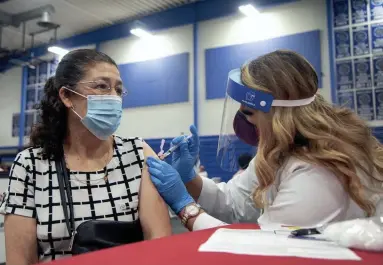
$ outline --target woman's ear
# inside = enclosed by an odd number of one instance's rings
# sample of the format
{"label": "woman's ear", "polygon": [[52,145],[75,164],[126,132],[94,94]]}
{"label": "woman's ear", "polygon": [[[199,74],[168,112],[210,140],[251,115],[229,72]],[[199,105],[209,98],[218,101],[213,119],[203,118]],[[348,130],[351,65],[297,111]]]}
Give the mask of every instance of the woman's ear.
{"label": "woman's ear", "polygon": [[71,101],[68,96],[67,89],[63,87],[61,87],[59,91],[59,96],[64,105],[68,108],[72,108],[73,106],[72,102]]}

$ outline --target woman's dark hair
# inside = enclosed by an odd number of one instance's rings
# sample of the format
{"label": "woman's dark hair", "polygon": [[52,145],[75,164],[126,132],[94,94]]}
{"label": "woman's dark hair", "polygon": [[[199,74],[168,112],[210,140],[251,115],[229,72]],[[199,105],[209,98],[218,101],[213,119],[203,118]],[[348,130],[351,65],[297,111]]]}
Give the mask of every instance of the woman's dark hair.
{"label": "woman's dark hair", "polygon": [[241,169],[244,170],[247,168],[253,157],[252,155],[248,153],[243,153],[245,154],[241,154],[238,159],[238,164]]}
{"label": "woman's dark hair", "polygon": [[67,116],[68,110],[59,97],[59,91],[62,86],[71,87],[75,87],[78,82],[84,77],[88,69],[98,63],[108,63],[117,66],[117,64],[106,54],[90,49],[79,49],[70,52],[64,56],[58,65],[55,75],[47,80],[44,89],[44,96],[38,107],[40,115],[40,121],[33,129],[30,138],[30,143],[32,147],[38,147],[42,148],[41,156],[45,159],[59,159],[63,154],[63,149],[62,145],[67,134]]}

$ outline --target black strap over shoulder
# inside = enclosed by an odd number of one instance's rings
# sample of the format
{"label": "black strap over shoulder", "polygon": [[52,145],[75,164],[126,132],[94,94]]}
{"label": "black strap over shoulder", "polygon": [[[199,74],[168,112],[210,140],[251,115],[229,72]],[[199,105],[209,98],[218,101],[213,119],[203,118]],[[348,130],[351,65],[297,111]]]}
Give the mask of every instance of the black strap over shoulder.
{"label": "black strap over shoulder", "polygon": [[[56,160],[55,163],[57,174],[57,175],[59,186],[61,201],[63,209],[65,220],[69,235],[72,236],[75,230],[74,215],[73,206],[72,195],[68,173],[66,167],[65,159],[63,158],[60,160]],[[69,213],[68,210],[68,206],[69,208]]]}

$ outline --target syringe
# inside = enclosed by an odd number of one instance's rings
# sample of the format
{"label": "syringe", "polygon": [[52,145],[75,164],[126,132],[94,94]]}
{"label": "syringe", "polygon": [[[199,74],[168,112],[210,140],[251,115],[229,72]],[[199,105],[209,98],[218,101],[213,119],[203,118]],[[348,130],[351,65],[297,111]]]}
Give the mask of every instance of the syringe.
{"label": "syringe", "polygon": [[183,141],[186,140],[190,139],[192,136],[193,135],[188,135],[190,136],[187,136],[181,141],[177,144],[170,147],[168,151],[167,151],[163,154],[158,157],[162,160],[163,160],[170,155],[181,145]]}

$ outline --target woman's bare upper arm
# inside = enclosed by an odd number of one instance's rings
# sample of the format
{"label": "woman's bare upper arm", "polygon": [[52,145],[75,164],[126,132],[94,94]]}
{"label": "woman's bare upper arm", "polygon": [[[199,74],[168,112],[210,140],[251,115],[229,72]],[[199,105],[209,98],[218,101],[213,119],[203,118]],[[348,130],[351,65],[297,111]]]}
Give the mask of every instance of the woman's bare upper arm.
{"label": "woman's bare upper arm", "polygon": [[[144,186],[147,186],[147,184],[150,188],[151,191],[152,189],[159,195],[154,185],[150,179],[150,177],[147,166],[146,161],[147,157],[153,157],[158,158],[157,154],[154,151],[144,140],[143,144],[144,160],[144,164],[142,172],[142,179]],[[142,188],[142,185],[141,186]],[[141,193],[141,190],[140,191]]]}
{"label": "woman's bare upper arm", "polygon": [[[145,159],[145,164],[142,173],[141,187],[140,188],[139,211],[140,219],[144,232],[145,238],[149,239],[154,238],[170,235],[171,233],[171,228],[168,208],[152,182],[146,165],[146,158],[150,156],[157,157],[157,156],[150,146],[144,142],[143,147]],[[145,196],[141,195],[145,194]]]}
{"label": "woman's bare upper arm", "polygon": [[147,157],[157,157],[155,158],[159,157],[157,155],[151,147],[144,141],[143,143],[143,147],[145,159],[145,161]]}
{"label": "woman's bare upper arm", "polygon": [[9,214],[5,216],[4,227],[5,234],[6,254],[6,265],[26,265],[33,264],[38,262],[36,231],[36,220],[33,218],[17,215]]}

